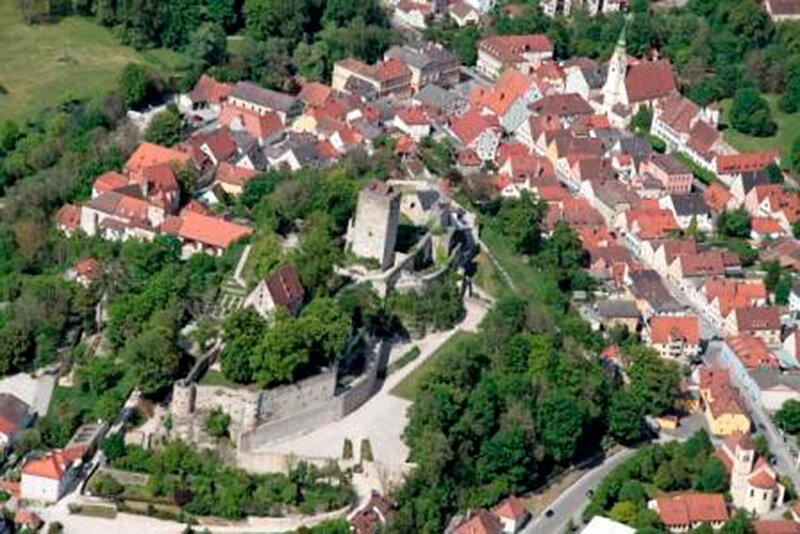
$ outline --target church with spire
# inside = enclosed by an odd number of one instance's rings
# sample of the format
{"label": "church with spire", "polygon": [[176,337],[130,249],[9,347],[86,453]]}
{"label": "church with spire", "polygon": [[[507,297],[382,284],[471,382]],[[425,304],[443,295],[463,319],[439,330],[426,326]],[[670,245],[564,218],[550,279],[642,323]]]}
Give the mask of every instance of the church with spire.
{"label": "church with spire", "polygon": [[602,102],[601,111],[608,114],[613,124],[619,127],[626,127],[635,113],[643,106],[652,107],[656,101],[664,97],[677,93],[677,83],[669,60],[640,60],[627,55],[626,39],[627,21],[621,32],[612,56],[607,65],[606,79],[602,89]]}

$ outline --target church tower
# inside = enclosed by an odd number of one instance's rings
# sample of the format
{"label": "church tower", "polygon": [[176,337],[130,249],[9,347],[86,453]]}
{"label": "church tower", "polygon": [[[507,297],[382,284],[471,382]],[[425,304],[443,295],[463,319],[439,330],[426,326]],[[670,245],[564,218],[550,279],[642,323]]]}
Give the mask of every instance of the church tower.
{"label": "church tower", "polygon": [[747,491],[749,484],[748,479],[752,472],[755,459],[755,450],[748,436],[744,436],[733,445],[733,451],[734,455],[731,476],[730,491],[734,505],[738,507],[744,507]]}
{"label": "church tower", "polygon": [[628,105],[627,93],[625,86],[625,78],[627,71],[626,35],[627,19],[618,40],[613,54],[609,62],[607,77],[602,90],[604,99],[604,109],[611,110],[616,104]]}

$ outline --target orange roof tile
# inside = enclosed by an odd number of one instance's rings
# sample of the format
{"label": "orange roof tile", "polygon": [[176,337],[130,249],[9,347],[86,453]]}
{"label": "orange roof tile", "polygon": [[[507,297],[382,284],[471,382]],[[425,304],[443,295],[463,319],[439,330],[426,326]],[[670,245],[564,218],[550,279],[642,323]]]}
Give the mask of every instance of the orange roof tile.
{"label": "orange roof tile", "polygon": [[704,198],[711,210],[717,213],[720,213],[726,209],[728,203],[734,197],[724,186],[716,182],[709,185],[703,193]]}
{"label": "orange roof tile", "polygon": [[724,174],[737,173],[762,170],[774,162],[775,162],[779,155],[778,150],[769,150],[769,151],[724,155],[717,156],[716,161],[717,173]]}
{"label": "orange roof tile", "polygon": [[502,501],[492,510],[494,514],[502,518],[515,519],[520,516],[527,513],[527,510],[522,500],[514,496],[510,496]]}
{"label": "orange roof tile", "polygon": [[746,368],[751,370],[759,368],[770,368],[777,369],[779,365],[778,359],[768,348],[765,342],[760,338],[754,336],[744,335],[730,336],[725,338],[725,343]]}
{"label": "orange roof tile", "polygon": [[304,84],[296,97],[310,107],[319,107],[325,104],[330,97],[333,89],[329,86],[316,82],[309,82]]}
{"label": "orange roof tile", "polygon": [[176,221],[165,222],[166,230],[163,225],[161,229],[168,233],[176,233],[179,237],[218,248],[226,248],[231,244],[241,238],[253,232],[252,228],[233,223],[220,218],[190,212],[184,214]]}
{"label": "orange roof tile", "polygon": [[727,507],[724,498],[721,494],[686,494],[660,498],[656,499],[657,505],[657,511],[662,520],[667,527],[677,527],[702,522],[722,522],[728,519]]}
{"label": "orange roof tile", "polygon": [[655,316],[650,319],[650,338],[653,343],[660,344],[665,344],[677,340],[681,340],[689,344],[695,345],[699,343],[700,335],[699,321],[697,316],[691,315],[686,316]]}
{"label": "orange roof tile", "polygon": [[61,480],[69,467],[69,463],[60,451],[58,452],[50,453],[43,457],[27,461],[22,468],[22,475],[35,476],[57,480]]}
{"label": "orange roof tile", "polygon": [[239,167],[227,162],[221,162],[217,170],[216,180],[220,182],[239,186],[243,186],[251,179],[258,174],[258,171],[242,167]]}
{"label": "orange roof tile", "polygon": [[93,184],[93,189],[101,193],[102,193],[123,187],[128,184],[128,177],[115,171],[109,171],[96,178]]}
{"label": "orange roof tile", "polygon": [[143,142],[136,149],[126,162],[125,167],[128,172],[136,173],[147,167],[163,164],[176,164],[181,165],[190,161],[190,156],[186,153],[181,151],[147,142]]}

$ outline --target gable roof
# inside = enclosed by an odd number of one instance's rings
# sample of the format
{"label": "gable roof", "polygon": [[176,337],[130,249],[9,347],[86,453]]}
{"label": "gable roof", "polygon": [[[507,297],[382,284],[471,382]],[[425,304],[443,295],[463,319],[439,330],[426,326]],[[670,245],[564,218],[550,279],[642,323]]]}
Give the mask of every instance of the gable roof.
{"label": "gable roof", "polygon": [[253,229],[220,218],[193,212],[185,212],[179,217],[168,217],[162,226],[162,230],[166,233],[173,233],[184,239],[190,240],[218,248],[226,248],[231,244],[241,238],[252,233]]}
{"label": "gable roof", "polygon": [[664,344],[674,341],[680,340],[690,344],[695,345],[699,343],[700,335],[699,321],[697,316],[691,315],[685,316],[655,316],[650,319],[650,337],[652,342],[658,344]]}
{"label": "gable roof", "polygon": [[190,158],[189,154],[175,149],[165,147],[149,142],[142,142],[130,156],[125,164],[125,169],[131,173],[135,173],[139,172],[144,168],[162,164],[176,164],[180,165],[189,162]]}
{"label": "gable roof", "polygon": [[762,339],[755,336],[745,335],[739,335],[737,336],[730,336],[725,338],[725,343],[747,369],[768,368],[778,368],[779,364],[778,360],[774,354],[770,351],[766,344]]}
{"label": "gable roof", "polygon": [[23,466],[22,471],[22,475],[34,476],[56,480],[61,480],[70,466],[71,462],[61,451],[46,454],[40,458],[28,460]]}
{"label": "gable roof", "polygon": [[594,111],[590,104],[579,95],[575,93],[565,93],[561,94],[554,94],[545,96],[531,104],[530,108],[539,114],[543,114],[561,116],[584,115],[592,115]]}
{"label": "gable roof", "polygon": [[728,519],[727,507],[724,498],[721,494],[705,494],[697,493],[665,497],[656,499],[657,511],[662,520],[667,527],[690,525],[700,522],[722,522]]}
{"label": "gable roof", "polygon": [[757,171],[764,169],[777,159],[779,154],[777,150],[770,150],[768,151],[721,155],[717,156],[716,161],[717,172],[721,174],[726,174],[742,172]]}
{"label": "gable roof", "polygon": [[332,94],[332,88],[324,84],[317,82],[309,82],[304,84],[296,97],[307,105],[313,107],[319,107],[325,104]]}
{"label": "gable roof", "polygon": [[482,115],[478,112],[473,110],[460,117],[454,119],[450,125],[450,130],[462,144],[469,145],[479,137],[485,130],[497,127],[497,119],[493,116]]}
{"label": "gable roof", "polygon": [[649,62],[639,62],[629,68],[625,78],[625,84],[629,103],[635,103],[648,101],[666,96],[677,91],[675,79],[671,65],[667,59]]}
{"label": "gable roof", "polygon": [[266,287],[270,294],[274,303],[278,306],[289,309],[293,307],[303,300],[305,293],[298,273],[294,266],[290,265],[283,265],[271,273],[265,280]]}
{"label": "gable roof", "polygon": [[521,499],[514,496],[509,496],[494,507],[492,511],[495,515],[502,518],[515,519],[520,516],[528,513],[528,512]]}
{"label": "gable roof", "polygon": [[704,196],[700,193],[675,193],[671,195],[672,203],[676,214],[680,216],[706,215],[710,214],[710,210],[705,200]]}
{"label": "gable roof", "polygon": [[226,100],[228,96],[233,89],[233,86],[225,83],[219,82],[206,74],[202,74],[199,80],[190,93],[190,99],[194,102],[204,102],[214,104],[218,104]]}
{"label": "gable roof", "polygon": [[733,196],[724,186],[717,182],[714,182],[702,192],[707,204],[713,212],[720,213],[726,209],[728,204],[733,197]]}
{"label": "gable roof", "polygon": [[499,534],[503,531],[502,524],[498,518],[488,511],[481,509],[470,518],[457,527],[452,534]]}
{"label": "gable roof", "polygon": [[780,330],[780,318],[778,308],[774,307],[751,307],[749,308],[740,308],[735,310],[735,318],[740,331]]}
{"label": "gable roof", "polygon": [[492,36],[482,39],[479,43],[478,48],[503,63],[514,63],[523,61],[523,54],[530,53],[552,53],[554,49],[552,41],[545,34],[532,34],[530,35],[500,35]]}
{"label": "gable roof", "polygon": [[290,95],[261,87],[249,81],[239,81],[234,87],[230,94],[230,98],[235,98],[262,106],[270,110],[286,113],[290,112],[297,102],[296,98]]}
{"label": "gable roof", "polygon": [[22,428],[30,413],[30,406],[15,395],[8,393],[0,393],[0,433],[10,437]]}

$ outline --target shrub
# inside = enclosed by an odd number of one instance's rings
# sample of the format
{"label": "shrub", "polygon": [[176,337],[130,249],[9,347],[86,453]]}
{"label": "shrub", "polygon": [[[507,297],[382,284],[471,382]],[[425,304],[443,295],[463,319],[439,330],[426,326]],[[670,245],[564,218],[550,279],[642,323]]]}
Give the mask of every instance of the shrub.
{"label": "shrub", "polygon": [[352,442],[349,438],[345,438],[343,446],[343,451],[342,455],[344,459],[348,460],[353,458],[353,446]]}
{"label": "shrub", "polygon": [[228,437],[229,435],[230,416],[220,408],[216,408],[210,412],[206,419],[205,427],[207,432],[212,436],[216,438]]}
{"label": "shrub", "polygon": [[362,439],[361,444],[360,453],[361,451],[361,461],[371,462],[374,460],[370,442],[369,439]]}

